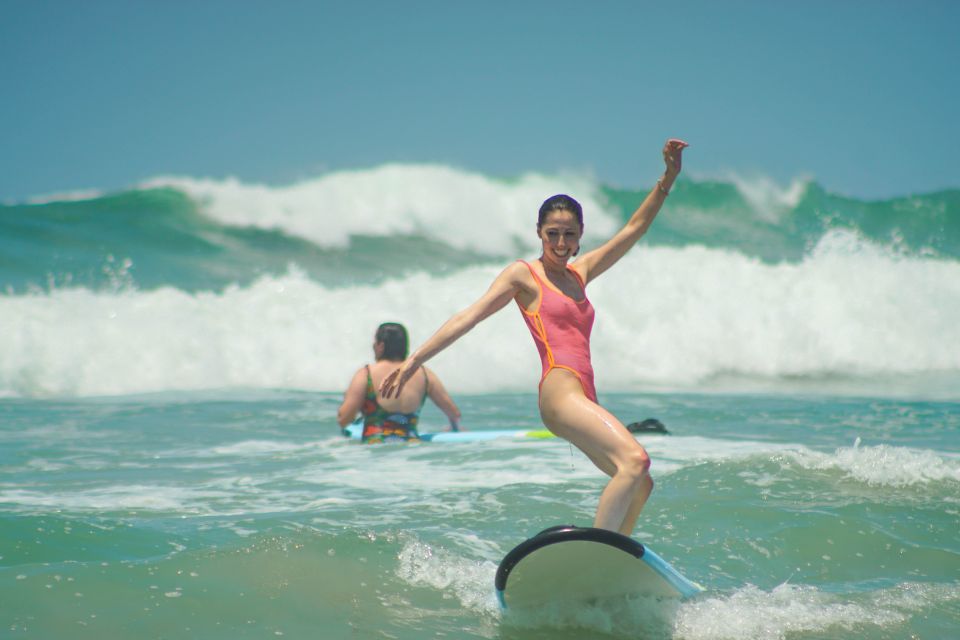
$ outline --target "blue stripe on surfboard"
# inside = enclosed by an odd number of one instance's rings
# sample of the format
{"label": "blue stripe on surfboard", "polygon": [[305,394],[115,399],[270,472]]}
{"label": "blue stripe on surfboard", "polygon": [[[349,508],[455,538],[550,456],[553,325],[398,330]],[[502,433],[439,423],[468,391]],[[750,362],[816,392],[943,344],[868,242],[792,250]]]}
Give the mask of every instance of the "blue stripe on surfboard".
{"label": "blue stripe on surfboard", "polygon": [[502,438],[542,438],[541,431],[531,430],[486,430],[482,431],[470,431],[423,433],[419,434],[422,440],[434,442],[468,442],[485,441]]}
{"label": "blue stripe on surfboard", "polygon": [[691,581],[681,574],[673,567],[648,547],[645,547],[645,551],[641,559],[662,577],[680,594],[682,598],[688,598],[700,593],[704,589],[699,585]]}

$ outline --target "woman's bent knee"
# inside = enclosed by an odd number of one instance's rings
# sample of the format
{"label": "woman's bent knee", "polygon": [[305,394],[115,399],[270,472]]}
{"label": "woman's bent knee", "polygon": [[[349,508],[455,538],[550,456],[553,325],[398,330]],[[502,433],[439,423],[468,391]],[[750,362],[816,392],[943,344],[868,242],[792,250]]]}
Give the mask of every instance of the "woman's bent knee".
{"label": "woman's bent knee", "polygon": [[624,461],[620,466],[619,470],[624,473],[638,480],[644,477],[649,477],[649,470],[651,463],[649,456],[643,448],[628,454]]}

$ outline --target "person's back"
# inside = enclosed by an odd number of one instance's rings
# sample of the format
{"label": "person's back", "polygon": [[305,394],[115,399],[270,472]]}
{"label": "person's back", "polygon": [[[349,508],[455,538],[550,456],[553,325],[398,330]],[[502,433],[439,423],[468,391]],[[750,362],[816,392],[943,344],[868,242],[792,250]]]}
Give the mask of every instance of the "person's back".
{"label": "person's back", "polygon": [[377,391],[383,379],[399,366],[402,361],[386,360],[380,360],[368,366],[369,372],[372,382],[372,387],[376,396],[376,402],[384,410],[390,412],[396,412],[408,414],[418,412],[427,394],[427,376],[425,370],[423,375],[417,375],[410,381],[410,385],[398,397],[386,399]]}
{"label": "person's back", "polygon": [[362,414],[363,420],[362,440],[366,443],[419,440],[417,429],[420,411],[426,398],[430,398],[447,416],[452,430],[459,430],[460,411],[434,373],[425,367],[410,381],[410,385],[401,394],[385,399],[378,391],[384,378],[397,368],[406,357],[408,349],[407,333],[404,327],[396,323],[384,323],[377,330],[374,343],[375,362],[362,368],[356,372],[347,389],[337,417],[338,422],[342,428],[353,421],[358,412]]}

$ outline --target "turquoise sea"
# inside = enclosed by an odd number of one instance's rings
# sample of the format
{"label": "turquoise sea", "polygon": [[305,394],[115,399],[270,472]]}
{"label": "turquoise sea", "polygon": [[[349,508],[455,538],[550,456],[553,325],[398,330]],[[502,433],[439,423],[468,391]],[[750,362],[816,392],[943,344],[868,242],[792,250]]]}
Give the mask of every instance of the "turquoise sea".
{"label": "turquoise sea", "polygon": [[[383,320],[403,321],[418,344],[452,313],[473,301],[511,259],[536,257],[535,210],[549,194],[568,192],[585,204],[587,248],[615,230],[644,195],[583,177],[530,174],[503,179],[438,165],[390,165],[275,186],[183,177],[161,177],[121,192],[59,194],[0,208],[0,638],[587,639],[951,639],[960,637],[960,190],[869,201],[836,195],[807,180],[780,187],[764,179],[681,180],[644,242],[587,290],[597,310],[593,347],[600,401],[625,422],[656,416],[671,434],[639,436],[651,454],[656,487],[635,535],[707,591],[682,602],[603,601],[523,617],[500,614],[492,586],[498,560],[513,546],[549,525],[590,523],[605,478],[578,452],[559,440],[497,440],[478,443],[363,446],[341,438],[333,415],[352,372],[370,359],[373,330]],[[540,360],[517,311],[508,307],[431,362],[473,429],[540,428],[535,395]],[[427,405],[424,430],[443,426],[440,411]]]}

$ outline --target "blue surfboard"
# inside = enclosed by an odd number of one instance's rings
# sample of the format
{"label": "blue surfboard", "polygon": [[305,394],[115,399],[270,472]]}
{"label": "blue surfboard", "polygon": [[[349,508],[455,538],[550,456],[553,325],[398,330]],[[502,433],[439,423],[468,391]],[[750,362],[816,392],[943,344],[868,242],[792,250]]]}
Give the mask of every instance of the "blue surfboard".
{"label": "blue surfboard", "polygon": [[[423,432],[419,434],[421,440],[429,442],[475,442],[486,441],[503,438],[524,439],[556,439],[555,435],[547,429],[505,429],[493,430],[484,430]],[[630,423],[627,427],[632,433],[659,434],[665,434],[669,433],[660,421],[649,418],[641,422]],[[362,419],[358,419],[342,429],[343,435],[357,440],[361,439],[363,427]]]}
{"label": "blue surfboard", "polygon": [[[487,441],[502,438],[531,439],[539,439],[556,438],[554,434],[544,429],[539,430],[529,429],[507,429],[505,430],[439,431],[419,433],[420,440],[428,442],[474,442]],[[342,433],[352,439],[360,440],[363,428],[362,422],[357,421],[344,428]]]}
{"label": "blue surfboard", "polygon": [[556,602],[574,602],[624,596],[647,596],[682,599],[701,593],[702,587],[686,578],[647,546],[627,536],[603,529],[563,525],[550,528],[523,542],[508,553],[499,565],[495,578],[495,589],[502,609],[531,610]]}

